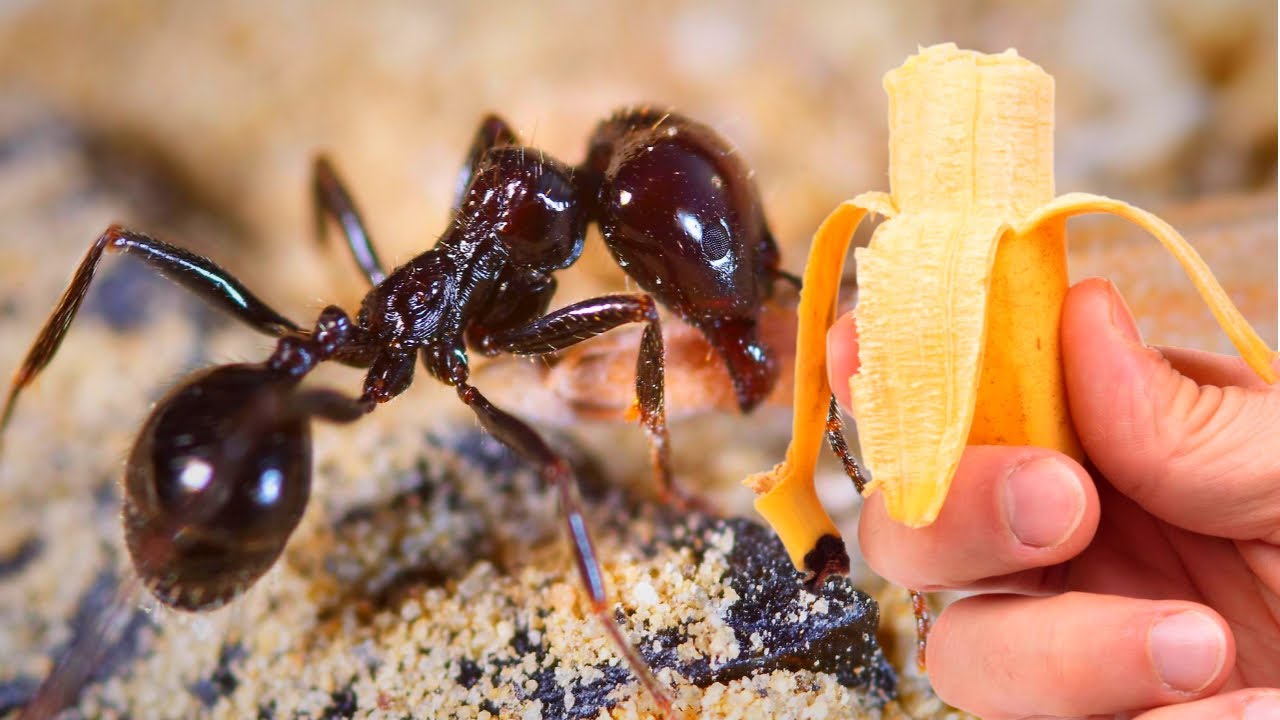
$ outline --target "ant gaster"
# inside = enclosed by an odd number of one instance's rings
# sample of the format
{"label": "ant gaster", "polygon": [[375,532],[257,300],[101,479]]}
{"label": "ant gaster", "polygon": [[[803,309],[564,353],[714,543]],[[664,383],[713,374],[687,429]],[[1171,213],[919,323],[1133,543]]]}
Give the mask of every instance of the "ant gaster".
{"label": "ant gaster", "polygon": [[[124,533],[138,575],[162,602],[185,611],[215,608],[245,590],[273,565],[303,514],[310,492],[310,418],[350,423],[409,388],[419,356],[428,373],[455,388],[486,430],[532,464],[557,489],[580,576],[594,613],[635,674],[669,715],[671,701],[635,648],[626,640],[608,608],[603,576],[581,512],[570,467],[527,423],[493,405],[469,380],[468,349],[487,354],[551,354],[626,323],[644,323],[635,384],[640,421],[648,434],[657,487],[667,500],[686,500],[672,481],[664,406],[663,344],[657,303],[698,328],[724,360],[743,412],[754,408],[772,388],[778,368],[770,350],[756,337],[759,308],[783,273],[751,173],[732,147],[712,129],[679,115],[642,108],[619,111],[596,127],[584,163],[574,169],[520,143],[508,124],[493,115],[481,122],[460,177],[451,224],[432,248],[387,274],[354,204],[328,160],[316,159],[312,186],[318,238],[332,220],[341,228],[356,263],[371,285],[354,319],[337,306],[325,307],[309,332],[278,313],[211,260],[115,225],[94,242],[15,376],[0,421],[0,430],[11,418],[18,395],[51,360],[82,302],[104,251],[129,254],[260,332],[280,338],[272,355],[263,363],[221,365],[197,372],[161,398],[141,429],[127,461],[124,484]],[[547,312],[556,287],[555,272],[574,264],[582,250],[588,223],[595,221],[615,259],[645,292],[597,297]],[[354,398],[332,390],[305,388],[300,382],[317,364],[331,360],[367,370],[361,394]],[[833,558],[819,558],[813,581],[848,568],[842,545]]]}

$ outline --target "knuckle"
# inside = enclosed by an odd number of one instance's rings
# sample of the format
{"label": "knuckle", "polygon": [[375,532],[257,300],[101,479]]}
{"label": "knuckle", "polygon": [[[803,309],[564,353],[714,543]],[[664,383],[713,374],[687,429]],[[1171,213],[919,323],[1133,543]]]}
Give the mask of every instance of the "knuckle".
{"label": "knuckle", "polygon": [[1237,387],[1224,388],[1205,386],[1196,389],[1195,395],[1182,412],[1172,415],[1160,424],[1167,426],[1165,433],[1167,451],[1153,462],[1154,469],[1170,477],[1194,476],[1208,482],[1237,476],[1253,466],[1255,454],[1247,451],[1265,438],[1260,436],[1280,425],[1280,413],[1271,412],[1271,419],[1267,420],[1268,410],[1265,404],[1256,402],[1260,397],[1257,393]]}
{"label": "knuckle", "polygon": [[1197,462],[1198,448],[1203,442],[1206,425],[1215,414],[1215,406],[1220,397],[1214,393],[1205,392],[1192,381],[1176,372],[1166,360],[1156,366],[1135,388],[1119,386],[1110,389],[1112,415],[1101,430],[1101,454],[1124,477],[1126,494],[1144,505],[1156,498],[1166,485],[1165,480]]}

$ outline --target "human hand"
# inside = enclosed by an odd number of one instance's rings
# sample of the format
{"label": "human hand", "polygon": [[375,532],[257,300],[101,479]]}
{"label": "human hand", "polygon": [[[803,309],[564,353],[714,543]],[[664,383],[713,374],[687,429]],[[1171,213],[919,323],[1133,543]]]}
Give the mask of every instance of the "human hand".
{"label": "human hand", "polygon": [[[1129,310],[1110,282],[1092,278],[1070,289],[1063,310],[1064,369],[1074,423],[1097,476],[1059,452],[1031,447],[969,447],[962,458],[947,501],[934,525],[912,530],[889,519],[879,493],[865,500],[858,533],[862,551],[870,566],[892,582],[918,590],[954,589],[979,593],[951,604],[937,619],[929,639],[927,660],[932,686],[945,701],[989,719],[1138,714],[1145,720],[1280,720],[1280,427],[1280,387],[1268,387],[1237,358],[1183,349],[1153,349],[1143,345]],[[848,379],[858,366],[854,317],[844,316],[829,335],[828,356],[832,387],[848,409]]]}

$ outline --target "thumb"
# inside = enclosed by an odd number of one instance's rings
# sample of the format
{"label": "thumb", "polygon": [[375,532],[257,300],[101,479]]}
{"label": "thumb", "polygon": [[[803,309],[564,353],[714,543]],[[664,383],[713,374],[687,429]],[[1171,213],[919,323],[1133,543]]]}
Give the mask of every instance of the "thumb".
{"label": "thumb", "polygon": [[838,401],[848,412],[852,413],[851,392],[849,382],[852,375],[857,372],[859,366],[858,351],[858,338],[855,311],[851,311],[837,318],[827,333],[827,372],[830,386]]}
{"label": "thumb", "polygon": [[[1280,389],[1259,384],[1248,387],[1201,384],[1183,374],[1158,350],[1143,345],[1129,309],[1111,282],[1094,278],[1080,283],[1069,291],[1063,309],[1062,335],[1065,374],[1072,417],[1086,452],[1109,482],[1152,514],[1171,523],[1196,532],[1229,538],[1280,541],[1280,457],[1273,449],[1280,426]],[[1215,378],[1231,377],[1232,358],[1200,354],[1196,358],[1203,376]]]}

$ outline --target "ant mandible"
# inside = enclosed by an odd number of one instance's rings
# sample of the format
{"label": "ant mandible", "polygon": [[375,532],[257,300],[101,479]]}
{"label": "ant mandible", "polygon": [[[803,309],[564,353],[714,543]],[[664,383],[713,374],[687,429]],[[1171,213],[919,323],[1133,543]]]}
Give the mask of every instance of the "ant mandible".
{"label": "ant mandible", "polygon": [[[0,421],[0,432],[10,422],[18,395],[51,360],[76,315],[104,252],[127,253],[258,331],[280,339],[266,362],[217,365],[189,376],[156,404],[137,436],[125,467],[123,515],[126,541],[138,576],[163,603],[192,612],[218,607],[249,587],[274,564],[303,514],[310,492],[310,419],[351,423],[409,388],[418,357],[433,377],[454,387],[487,431],[538,468],[558,494],[580,577],[596,617],[632,670],[668,715],[671,699],[607,610],[605,581],[580,508],[570,467],[529,424],[495,406],[469,380],[467,348],[486,354],[550,354],[627,323],[645,323],[634,384],[640,420],[649,437],[653,470],[661,496],[682,505],[687,499],[672,481],[664,406],[664,361],[658,302],[701,331],[728,367],[740,409],[748,412],[764,398],[776,380],[776,361],[757,336],[758,311],[779,278],[798,282],[780,270],[778,249],[766,223],[752,174],[727,141],[707,126],[670,112],[641,108],[621,110],[595,128],[585,161],[575,169],[521,144],[509,125],[494,115],[482,120],[459,179],[452,222],[433,247],[387,274],[353,201],[327,159],[315,160],[312,189],[318,239],[336,221],[360,270],[372,285],[354,319],[337,306],[326,307],[308,332],[262,302],[232,275],[208,259],[139,233],[113,225],[93,243],[13,380]],[[557,284],[553,273],[574,264],[582,251],[588,222],[596,223],[616,260],[645,292],[600,296],[547,312]],[[300,381],[318,364],[330,360],[367,370],[362,393],[354,398],[332,390],[303,388]],[[838,558],[822,566],[840,571]]]}

